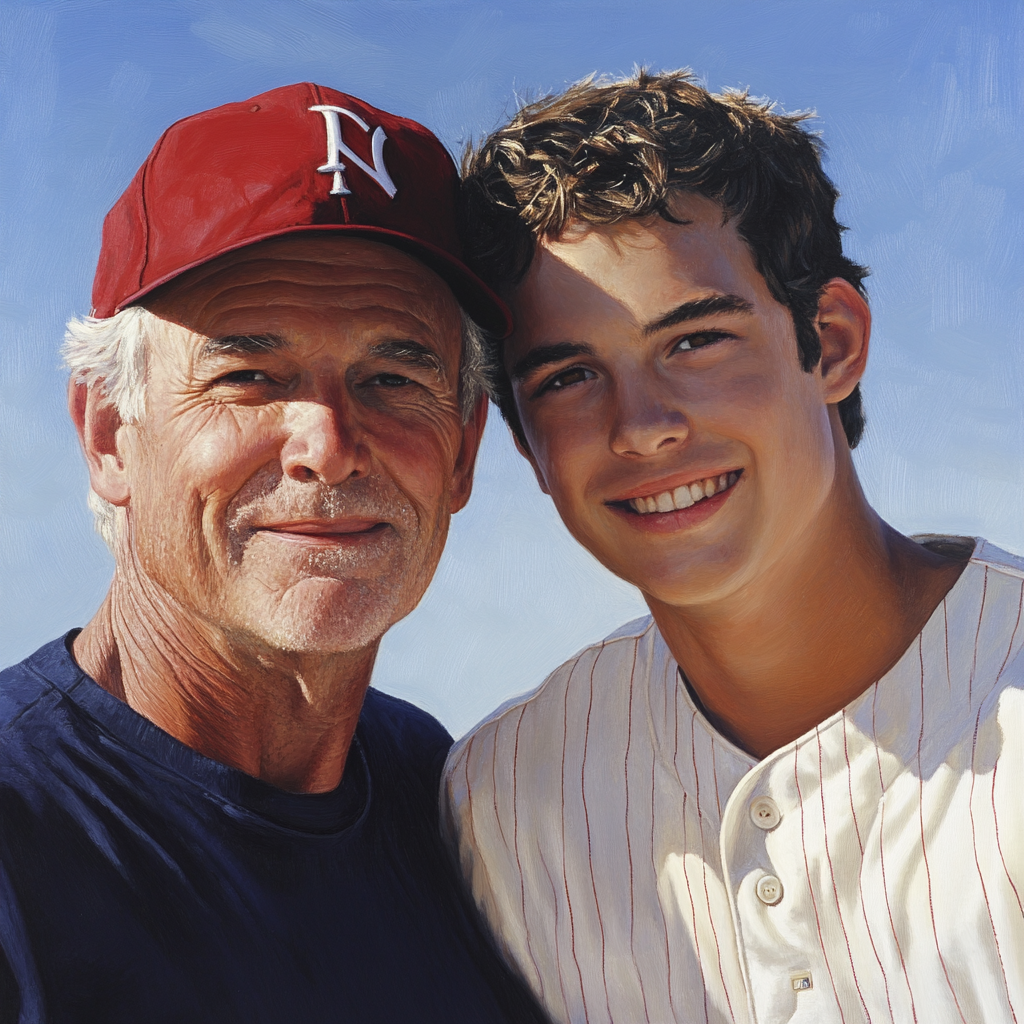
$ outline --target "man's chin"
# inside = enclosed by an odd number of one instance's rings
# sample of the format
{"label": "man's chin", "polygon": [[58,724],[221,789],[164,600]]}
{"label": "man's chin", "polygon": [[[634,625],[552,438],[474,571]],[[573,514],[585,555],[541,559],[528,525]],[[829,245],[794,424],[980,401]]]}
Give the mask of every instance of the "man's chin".
{"label": "man's chin", "polygon": [[405,613],[398,610],[399,596],[390,589],[328,580],[305,580],[301,586],[291,589],[282,600],[267,607],[251,608],[245,617],[245,631],[259,645],[279,651],[299,654],[324,655],[353,653],[375,646],[389,627]]}

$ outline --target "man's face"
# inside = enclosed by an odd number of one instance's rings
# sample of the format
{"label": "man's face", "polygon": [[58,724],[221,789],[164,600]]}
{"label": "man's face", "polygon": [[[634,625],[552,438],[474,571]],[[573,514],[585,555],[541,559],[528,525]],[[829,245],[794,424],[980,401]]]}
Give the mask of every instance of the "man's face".
{"label": "man's face", "polygon": [[505,347],[505,359],[536,475],[573,535],[606,566],[659,602],[677,606],[714,601],[776,565],[806,535],[829,495],[835,472],[834,435],[819,373],[802,371],[790,312],[772,298],[748,248],[716,203],[688,194],[674,199],[673,214],[689,223],[676,225],[657,216],[608,226],[573,225],[559,240],[540,243],[530,269],[512,300],[517,332]]}
{"label": "man's face", "polygon": [[447,287],[425,265],[387,245],[335,236],[292,237],[250,246],[184,276],[147,305],[164,322],[150,343],[145,415],[140,423],[120,427],[119,444],[129,484],[129,550],[145,575],[190,614],[241,640],[281,650],[335,652],[364,648],[415,606],[430,581],[445,542],[450,516],[468,500],[481,415],[464,431],[459,405],[460,323],[458,307]]}

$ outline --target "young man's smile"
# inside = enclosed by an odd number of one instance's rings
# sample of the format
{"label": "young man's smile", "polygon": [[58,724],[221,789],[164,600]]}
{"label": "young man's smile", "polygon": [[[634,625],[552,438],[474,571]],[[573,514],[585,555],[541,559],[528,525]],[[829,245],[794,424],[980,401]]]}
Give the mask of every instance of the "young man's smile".
{"label": "young man's smile", "polygon": [[607,501],[606,505],[627,517],[626,521],[637,529],[665,532],[673,531],[702,521],[720,508],[738,482],[742,473],[742,469],[707,473],[678,484],[670,480],[635,489],[641,493]]}

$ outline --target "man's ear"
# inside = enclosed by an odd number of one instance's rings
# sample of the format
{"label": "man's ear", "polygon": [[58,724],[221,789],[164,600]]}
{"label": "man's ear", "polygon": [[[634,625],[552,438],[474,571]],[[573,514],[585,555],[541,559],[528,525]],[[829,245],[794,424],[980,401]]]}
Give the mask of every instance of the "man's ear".
{"label": "man's ear", "polygon": [[547,485],[536,460],[531,452],[522,441],[515,430],[510,427],[510,432],[517,450],[530,464],[536,476],[539,486],[543,493],[550,495],[550,491]]}
{"label": "man's ear", "polygon": [[68,396],[68,408],[82,447],[89,471],[91,488],[98,495],[117,507],[127,505],[130,497],[130,489],[125,468],[118,445],[118,433],[123,424],[121,416],[103,388],[102,382],[85,384],[72,379],[69,383]]}
{"label": "man's ear", "polygon": [[871,314],[866,300],[847,280],[835,277],[825,285],[820,296],[816,323],[822,347],[820,371],[827,404],[838,403],[850,395],[860,380],[865,370],[869,347]]}
{"label": "man's ear", "polygon": [[468,421],[464,424],[462,441],[455,465],[451,512],[459,512],[467,503],[471,494],[475,464],[487,417],[489,401],[487,395],[481,395],[476,404]]}

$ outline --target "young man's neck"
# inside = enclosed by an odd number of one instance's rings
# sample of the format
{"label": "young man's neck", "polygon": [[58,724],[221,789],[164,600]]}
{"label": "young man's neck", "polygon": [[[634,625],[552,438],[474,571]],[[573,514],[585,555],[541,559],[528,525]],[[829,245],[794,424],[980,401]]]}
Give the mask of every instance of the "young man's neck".
{"label": "young man's neck", "polygon": [[376,647],[348,654],[296,656],[279,652],[241,649],[185,614],[135,574],[119,567],[110,591],[99,611],[74,641],[74,656],[79,666],[107,690],[174,737],[208,757],[293,792],[327,792],[339,785],[374,662]]}
{"label": "young man's neck", "polygon": [[711,722],[733,742],[759,759],[795,739],[852,701],[894,666],[962,572],[967,562],[942,556],[906,538],[884,523],[865,501],[850,464],[845,505],[831,502],[842,513],[824,517],[813,538],[763,577],[713,605],[677,607],[647,600],[662,634]]}

